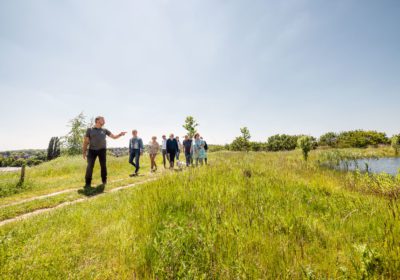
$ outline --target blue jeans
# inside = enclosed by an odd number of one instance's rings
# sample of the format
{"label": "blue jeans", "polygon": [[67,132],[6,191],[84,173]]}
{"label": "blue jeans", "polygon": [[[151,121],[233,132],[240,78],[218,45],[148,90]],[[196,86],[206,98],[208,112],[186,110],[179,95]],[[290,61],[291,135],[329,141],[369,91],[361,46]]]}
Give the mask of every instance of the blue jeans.
{"label": "blue jeans", "polygon": [[192,158],[192,154],[190,153],[186,153],[185,151],[186,165],[186,166],[190,166],[191,164]]}
{"label": "blue jeans", "polygon": [[[129,163],[132,164],[135,168],[135,173],[138,173],[140,167],[139,163],[140,155],[140,149],[134,149],[130,151]],[[132,161],[136,160],[135,161],[135,162]]]}

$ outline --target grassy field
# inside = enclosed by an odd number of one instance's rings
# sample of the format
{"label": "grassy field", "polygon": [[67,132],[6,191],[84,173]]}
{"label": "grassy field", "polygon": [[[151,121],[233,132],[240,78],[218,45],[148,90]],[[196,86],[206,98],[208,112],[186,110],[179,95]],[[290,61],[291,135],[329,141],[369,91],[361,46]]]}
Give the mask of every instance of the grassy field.
{"label": "grassy field", "polygon": [[[1,186],[0,193],[0,205],[16,201],[34,196],[46,194],[51,192],[63,190],[69,188],[81,188],[84,184],[84,179],[86,163],[81,156],[61,157],[54,160],[35,167],[27,168],[26,175],[26,182],[22,187],[16,188],[19,178],[19,172],[6,172],[0,173]],[[127,157],[119,157],[107,156],[107,163],[110,182],[123,178],[127,178],[127,175],[133,172],[133,167],[129,165]],[[93,185],[101,183],[99,163],[97,161],[93,177]],[[143,156],[141,160],[143,167],[141,170],[142,173],[149,173],[149,160],[147,156]]]}
{"label": "grassy field", "polygon": [[[389,178],[384,175],[339,172],[319,165],[325,151],[312,152],[308,162],[303,162],[300,151],[272,153],[250,153],[218,152],[210,155],[211,166],[179,172],[164,173],[159,180],[115,193],[99,196],[86,202],[58,209],[54,211],[0,227],[0,278],[5,279],[157,279],[352,279],[400,279],[400,213],[397,192],[400,187],[399,178]],[[84,162],[78,158],[57,160],[30,170],[29,187],[15,194],[4,196],[1,201],[11,202],[56,190],[80,186]],[[110,159],[110,180],[126,177],[130,170],[125,158]],[[382,149],[348,151],[365,155],[388,155],[389,151]],[[122,184],[126,181],[118,181],[114,184]],[[65,197],[54,197],[54,201]]]}
{"label": "grassy field", "polygon": [[[0,222],[34,210],[53,207],[61,203],[75,200],[84,196],[76,191],[84,186],[85,161],[81,157],[76,156],[74,157],[62,157],[47,163],[31,168],[27,168],[25,184],[21,187],[17,186],[19,179],[19,172],[6,172],[0,173]],[[142,165],[141,172],[144,176],[131,178],[127,175],[133,172],[133,167],[129,165],[127,157],[118,157],[109,156],[108,161],[109,183],[106,190],[109,190],[133,183],[140,182],[155,177],[159,176],[161,172],[157,174],[149,174],[149,160],[147,156],[143,156],[141,161]],[[100,172],[100,168],[97,162],[93,177],[93,186],[97,186],[101,183]],[[46,195],[57,193],[60,192],[60,194],[48,197]],[[159,166],[161,166],[161,157],[159,157]],[[33,199],[40,196],[40,199]]]}

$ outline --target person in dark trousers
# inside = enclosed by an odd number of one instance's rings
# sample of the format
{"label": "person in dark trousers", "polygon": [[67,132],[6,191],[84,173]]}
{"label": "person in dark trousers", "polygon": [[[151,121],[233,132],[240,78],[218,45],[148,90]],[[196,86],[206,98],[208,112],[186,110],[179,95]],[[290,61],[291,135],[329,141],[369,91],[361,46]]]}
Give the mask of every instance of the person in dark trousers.
{"label": "person in dark trousers", "polygon": [[207,142],[202,138],[204,137],[200,137],[200,139],[204,141],[204,145],[205,155],[204,161],[207,166],[208,163],[208,147]]}
{"label": "person in dark trousers", "polygon": [[122,132],[117,135],[112,134],[109,130],[103,128],[105,121],[104,117],[100,116],[95,118],[95,126],[87,129],[84,139],[83,144],[83,159],[87,160],[87,165],[85,179],[86,183],[84,188],[90,188],[92,179],[93,169],[98,156],[101,168],[101,173],[102,183],[105,185],[107,181],[106,152],[106,135],[113,139],[117,139],[126,134],[126,132]]}
{"label": "person in dark trousers", "polygon": [[165,169],[166,167],[166,157],[168,157],[167,154],[167,140],[165,135],[162,135],[162,150],[163,164]]}
{"label": "person in dark trousers", "polygon": [[191,147],[192,143],[192,139],[191,138],[190,140],[188,135],[186,135],[182,144],[183,144],[183,146],[186,162],[186,166],[189,167],[191,165],[192,161]]}
{"label": "person in dark trousers", "polygon": [[174,163],[176,154],[179,150],[178,142],[177,141],[174,137],[174,134],[171,134],[169,139],[167,140],[166,145],[166,150],[169,158],[170,164],[170,169],[173,169],[174,167]]}
{"label": "person in dark trousers", "polygon": [[135,168],[135,172],[129,176],[131,176],[131,177],[139,175],[138,174],[138,172],[140,168],[140,156],[144,154],[143,153],[144,148],[142,139],[137,136],[137,130],[133,130],[132,133],[132,137],[129,142],[129,155],[130,153],[129,159],[129,163],[133,165]]}

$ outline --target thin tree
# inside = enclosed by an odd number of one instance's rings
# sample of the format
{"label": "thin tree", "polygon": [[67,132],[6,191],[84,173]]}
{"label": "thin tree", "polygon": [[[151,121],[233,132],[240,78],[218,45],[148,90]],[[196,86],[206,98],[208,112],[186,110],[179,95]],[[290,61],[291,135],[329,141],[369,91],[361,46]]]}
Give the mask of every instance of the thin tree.
{"label": "thin tree", "polygon": [[248,151],[249,151],[250,145],[250,141],[251,137],[249,129],[246,127],[242,127],[244,128],[240,128],[240,130],[242,134],[241,138],[243,139],[243,146],[244,144],[243,150]]}
{"label": "thin tree", "polygon": [[187,130],[189,138],[190,137],[194,137],[197,131],[196,127],[199,125],[196,121],[192,116],[187,116],[185,120],[185,124],[183,126],[184,129]]}
{"label": "thin tree", "polygon": [[90,124],[91,123],[88,123],[84,114],[80,112],[80,114],[71,120],[69,122],[70,131],[69,132],[64,138],[64,145],[66,154],[71,155],[77,155],[82,153],[82,144],[84,135],[86,131]]}
{"label": "thin tree", "polygon": [[298,147],[302,150],[304,160],[307,161],[309,152],[313,149],[314,145],[314,142],[312,137],[308,136],[301,136],[298,140],[297,145],[298,143]]}

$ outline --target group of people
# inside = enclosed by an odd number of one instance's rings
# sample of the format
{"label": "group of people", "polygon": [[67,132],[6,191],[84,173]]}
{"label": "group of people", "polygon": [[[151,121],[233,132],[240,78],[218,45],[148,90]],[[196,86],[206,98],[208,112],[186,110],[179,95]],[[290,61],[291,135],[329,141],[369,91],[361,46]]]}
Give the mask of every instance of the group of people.
{"label": "group of people", "polygon": [[[169,168],[173,170],[176,160],[180,164],[179,158],[181,153],[184,153],[187,167],[207,164],[207,154],[208,146],[206,141],[201,137],[199,133],[196,133],[193,138],[187,135],[181,144],[179,137],[171,133],[168,139],[163,134],[161,146],[157,141],[157,137],[153,136],[148,146],[148,151],[150,158],[152,172],[157,171],[156,157],[160,152],[162,153],[164,169],[169,161]],[[106,150],[106,137],[108,136],[113,139],[117,139],[125,135],[126,131],[115,135],[108,130],[103,128],[105,121],[104,117],[100,116],[95,118],[95,126],[87,129],[83,143],[83,157],[87,161],[87,165],[85,179],[86,182],[85,187],[90,187],[92,179],[92,175],[95,162],[98,156],[100,164],[103,185],[107,183]],[[143,141],[138,135],[138,130],[132,130],[132,137],[129,141],[129,162],[134,168],[134,172],[129,176],[137,176],[140,168],[140,158],[143,154],[145,149]]]}
{"label": "group of people", "polygon": [[[203,161],[207,165],[207,154],[208,146],[206,141],[201,137],[199,133],[196,133],[193,140],[190,136],[186,135],[182,143],[180,141],[179,136],[174,137],[174,134],[170,134],[169,138],[167,140],[166,135],[162,135],[161,153],[162,151],[163,163],[165,169],[166,167],[166,162],[169,161],[170,168],[173,169],[175,164],[175,160],[180,161],[180,155],[183,151],[185,158],[187,167],[193,165],[198,166],[199,164],[203,165]],[[155,159],[160,150],[160,145],[157,141],[157,137],[153,135],[152,140],[149,144],[149,152],[151,163],[151,171],[157,171],[157,165]],[[137,139],[137,135],[133,134],[131,141],[135,141]],[[131,154],[131,148],[130,151]]]}

